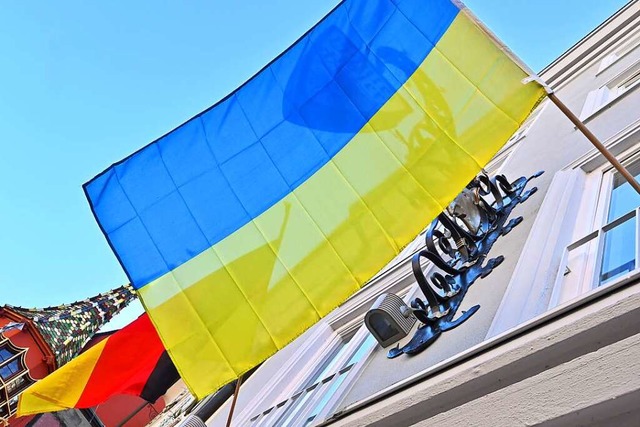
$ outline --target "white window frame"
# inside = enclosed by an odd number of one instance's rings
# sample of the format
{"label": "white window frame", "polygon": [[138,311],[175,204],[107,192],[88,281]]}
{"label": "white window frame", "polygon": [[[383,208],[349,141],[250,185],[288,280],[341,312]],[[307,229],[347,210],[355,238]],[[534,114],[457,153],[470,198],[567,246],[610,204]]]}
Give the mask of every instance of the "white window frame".
{"label": "white window frame", "polygon": [[[0,378],[0,404],[8,411],[7,419],[14,415],[17,410],[16,400],[20,393],[36,381],[30,376],[30,371],[26,362],[26,354],[28,349],[21,348],[14,345],[10,340],[0,333],[0,348],[9,348],[12,354],[12,356],[5,360],[0,362],[0,367],[4,366],[17,361],[20,370],[18,372],[7,379]],[[16,386],[12,389],[13,383],[20,379],[24,379],[23,383]],[[4,418],[0,416],[0,422]]]}
{"label": "white window frame", "polygon": [[[304,342],[288,361],[261,389],[244,407],[237,417],[237,424],[243,426],[270,426],[267,418],[262,415],[256,419],[256,414],[273,413],[271,422],[278,420],[287,401],[304,389],[309,379],[317,370],[316,368],[326,360],[345,336],[355,332],[340,360],[335,361],[336,366],[342,366],[370,335],[363,322],[366,312],[380,294],[387,292],[395,293],[407,301],[415,296],[418,288],[413,277],[409,263],[412,255],[424,246],[424,237],[421,233],[416,239],[365,286],[339,308],[335,310],[308,331],[309,335],[304,338]],[[380,347],[375,340],[364,353],[358,363],[353,365],[344,379],[310,425],[314,425],[321,422],[333,414],[367,365],[374,351]],[[307,419],[314,404],[320,400],[320,395],[305,403],[305,405],[293,420],[295,426],[302,425]],[[432,264],[425,261],[426,269],[432,268]],[[335,375],[327,381],[334,381],[339,376]],[[418,240],[423,241],[423,245],[414,245]],[[324,386],[330,387],[331,383]]]}
{"label": "white window frame", "polygon": [[580,120],[587,121],[609,106],[616,102],[635,89],[640,86],[640,60],[638,60],[610,79],[601,87],[588,93],[580,115]]}
{"label": "white window frame", "polygon": [[[363,323],[364,315],[363,313],[333,333],[330,340],[321,340],[316,342],[328,342],[322,352],[308,362],[305,374],[297,377],[288,384],[268,408],[257,411],[251,403],[238,419],[238,425],[257,427],[272,426],[275,421],[290,421],[282,426],[301,426],[305,424],[318,403],[326,396],[325,392],[329,390],[341,375],[346,375],[317,414],[309,426],[319,424],[334,414],[336,410],[353,386],[367,365],[374,351],[379,348],[376,341],[370,339],[371,335]],[[353,334],[339,358],[335,359],[331,362],[337,369],[327,373],[323,378],[317,378],[313,384],[308,384],[310,378],[317,372],[317,368],[323,364],[327,358],[332,357],[343,339]],[[321,389],[320,393],[316,391],[303,404],[291,418],[280,419],[290,405],[289,400],[294,397],[301,398],[306,390]],[[407,302],[416,296],[419,288],[417,284],[413,283],[397,293]],[[362,357],[352,364],[346,365],[349,360],[363,345],[368,347],[363,349]],[[428,269],[433,267],[429,262]]]}
{"label": "white window frame", "polygon": [[[259,411],[255,411],[243,422],[251,426],[270,426],[281,418],[292,404],[298,405],[297,399],[309,397],[301,406],[297,406],[295,412],[289,414],[285,420],[292,420],[286,425],[303,425],[314,406],[325,394],[316,392],[321,389],[325,392],[339,376],[344,364],[364,342],[366,337],[361,328],[361,319],[356,319],[352,323],[343,327],[334,333],[329,341],[320,341],[327,343],[320,355],[307,363],[307,375],[298,376],[292,380],[270,407]],[[333,357],[342,345],[346,346],[338,358],[330,361],[333,367],[339,367],[338,372],[334,371],[328,372],[324,377],[316,379],[313,384],[308,384],[309,380],[328,359]],[[347,344],[343,344],[343,340],[351,334],[355,334]]]}
{"label": "white window frame", "polygon": [[[341,386],[336,390],[322,410],[317,415],[311,426],[324,421],[332,416],[346,397],[368,364],[373,353],[377,350],[382,350],[375,340],[373,344],[369,349],[355,366],[351,370]],[[403,289],[402,291],[397,293],[404,301],[408,305],[410,305],[410,301],[419,296],[422,297],[420,290],[411,273],[411,284]],[[423,268],[427,272],[424,274],[428,274],[435,268],[432,262],[423,262]],[[363,333],[365,340],[372,335],[363,324],[358,333]],[[407,270],[411,271],[411,269],[407,267]],[[412,334],[413,333],[409,333],[409,338]]]}
{"label": "white window frame", "polygon": [[[593,149],[569,164],[555,174],[541,204],[501,302],[487,334],[486,338],[497,336],[525,322],[543,315],[549,310],[550,303],[562,291],[556,289],[556,278],[565,271],[565,265],[561,265],[566,248],[583,237],[600,228],[604,220],[608,206],[598,202],[605,177],[604,172],[610,169],[605,158],[595,149]],[[616,157],[625,161],[632,159],[632,155],[640,150],[640,118],[602,142]],[[595,289],[583,288],[585,292],[576,292],[576,299],[590,299],[603,292],[609,292],[612,288],[613,282]],[[620,286],[625,283],[616,279],[615,286]],[[568,303],[561,303],[558,307],[564,306]]]}
{"label": "white window frame", "polygon": [[614,51],[605,56],[600,62],[600,66],[596,74],[599,75],[640,46],[640,28],[631,32],[631,33],[616,44]]}
{"label": "white window frame", "polygon": [[[636,208],[616,219],[608,221],[608,215],[614,184],[614,177],[619,174],[611,165],[606,164],[591,172],[588,179],[599,184],[598,199],[592,221],[588,228],[592,230],[584,235],[585,221],[578,222],[574,236],[581,232],[584,233],[566,247],[561,259],[548,309],[550,309],[596,291],[600,292],[602,288],[616,287],[620,285],[640,278],[640,225],[640,208]],[[631,219],[635,219],[635,256],[636,264],[634,270],[605,283],[601,283],[600,274],[604,253],[604,233]],[[573,250],[585,246],[586,261],[579,270],[574,267],[574,271],[570,271],[569,260],[569,253]],[[626,165],[640,160],[640,142],[624,154],[622,164]],[[572,274],[579,276],[576,281],[565,281],[565,275]]]}

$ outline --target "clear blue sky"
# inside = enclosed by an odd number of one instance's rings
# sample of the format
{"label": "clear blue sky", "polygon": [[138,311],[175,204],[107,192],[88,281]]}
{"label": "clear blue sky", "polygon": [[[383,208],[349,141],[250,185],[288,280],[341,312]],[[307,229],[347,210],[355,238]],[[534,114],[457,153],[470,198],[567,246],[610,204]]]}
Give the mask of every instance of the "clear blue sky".
{"label": "clear blue sky", "polygon": [[[335,5],[338,0],[298,0],[120,1],[40,1],[3,2],[0,18],[0,302],[31,307],[75,301],[126,283],[126,278],[91,214],[80,186],[103,169],[170,130],[233,90],[305,32]],[[535,70],[539,70],[627,2],[623,0],[467,0],[467,5],[515,52]],[[142,311],[137,303],[111,326],[122,326]]]}

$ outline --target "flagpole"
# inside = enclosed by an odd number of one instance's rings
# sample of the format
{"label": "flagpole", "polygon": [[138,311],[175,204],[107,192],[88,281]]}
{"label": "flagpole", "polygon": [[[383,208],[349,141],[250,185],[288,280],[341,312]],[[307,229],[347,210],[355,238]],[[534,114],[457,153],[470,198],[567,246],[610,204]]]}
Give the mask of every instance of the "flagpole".
{"label": "flagpole", "polygon": [[148,405],[151,403],[146,401],[143,403],[131,413],[121,421],[118,423],[116,427],[122,427],[129,421],[134,417]]}
{"label": "flagpole", "polygon": [[549,98],[581,132],[600,152],[616,169],[636,191],[640,195],[640,185],[633,176],[615,157],[584,124],[563,102],[559,100],[553,91],[548,91],[547,95]]}
{"label": "flagpole", "polygon": [[239,392],[243,377],[242,376],[242,375],[238,377],[235,388],[234,394],[229,413],[226,425],[226,427],[231,427],[231,423],[236,403]]}

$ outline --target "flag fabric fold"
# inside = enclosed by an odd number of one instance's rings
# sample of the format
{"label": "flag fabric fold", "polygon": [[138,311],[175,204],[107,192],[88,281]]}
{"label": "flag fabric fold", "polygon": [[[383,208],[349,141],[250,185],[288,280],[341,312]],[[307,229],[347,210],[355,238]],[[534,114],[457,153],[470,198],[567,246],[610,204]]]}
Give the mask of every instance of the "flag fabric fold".
{"label": "flag fabric fold", "polygon": [[174,365],[169,358],[148,316],[144,314],[135,321],[101,341],[43,379],[38,381],[23,392],[19,397],[18,416],[55,411],[71,408],[88,408],[100,404],[115,394],[126,394],[137,395],[150,402],[157,401],[179,377]]}
{"label": "flag fabric fold", "polygon": [[278,351],[354,293],[402,249],[463,189],[518,128],[545,93],[538,83],[521,84],[528,72],[460,6],[448,0],[346,0],[292,46],[222,101],[98,175],[83,187],[95,217],[141,299],[178,370],[194,395],[202,397],[237,377]]}

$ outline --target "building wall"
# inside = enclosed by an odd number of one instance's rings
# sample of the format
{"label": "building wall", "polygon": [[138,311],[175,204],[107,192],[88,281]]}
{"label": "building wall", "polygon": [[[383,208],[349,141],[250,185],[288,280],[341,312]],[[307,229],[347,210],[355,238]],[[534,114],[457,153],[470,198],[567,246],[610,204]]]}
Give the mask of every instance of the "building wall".
{"label": "building wall", "polygon": [[640,386],[635,370],[639,361],[637,344],[640,331],[640,284],[635,284],[578,309],[533,325],[526,333],[514,334],[499,345],[493,345],[466,357],[442,372],[413,379],[407,378],[401,387],[330,424],[337,426],[356,426],[397,427],[413,425],[436,425],[445,422],[452,425],[493,427],[498,426],[635,426],[640,418],[637,402]]}
{"label": "building wall", "polygon": [[[423,353],[390,360],[379,346],[370,351],[334,396],[323,416],[337,419],[325,424],[390,426],[417,425],[454,420],[460,425],[532,425],[538,422],[548,425],[628,425],[638,414],[621,406],[638,398],[640,386],[627,369],[640,359],[637,342],[640,331],[637,279],[616,290],[600,289],[586,300],[577,300],[549,311],[563,249],[581,233],[579,223],[589,221],[598,193],[589,183],[589,173],[605,163],[586,139],[553,104],[539,106],[541,113],[530,129],[490,170],[503,173],[511,180],[542,170],[546,173],[531,183],[540,190],[511,214],[525,218],[522,223],[495,243],[489,257],[504,255],[505,261],[486,278],[478,280],[468,291],[459,312],[479,303],[481,309],[463,325],[445,333]],[[557,95],[576,115],[581,113],[590,93],[611,81],[617,75],[640,62],[639,46],[602,71],[602,60],[618,48],[616,43],[640,27],[640,1],[634,0],[541,73],[541,77],[553,86]],[[250,380],[250,386],[243,390],[236,412],[239,425],[250,425],[248,416],[267,410],[299,390],[310,370],[303,366],[295,376],[286,370],[293,357],[303,355],[309,366],[323,360],[315,355],[329,346],[329,338],[308,333],[294,343],[296,348],[271,358]],[[640,84],[592,116],[583,118],[590,129],[618,155],[635,143],[640,150]],[[407,301],[416,287],[407,261],[400,262],[395,272],[375,281],[321,322],[320,327],[339,332],[344,323],[358,320],[379,294],[389,290],[399,293],[408,289]],[[228,407],[209,420],[207,425],[224,425]],[[262,393],[264,384],[280,381],[279,392]],[[624,139],[617,137],[637,125],[636,134]],[[589,375],[599,375],[600,381],[590,380]],[[300,349],[306,346],[311,348],[306,355]],[[592,160],[578,164],[580,158]]]}
{"label": "building wall", "polygon": [[[42,344],[36,337],[37,332],[34,332],[27,323],[22,330],[14,330],[8,331],[5,335],[15,346],[28,349],[25,358],[27,366],[29,370],[29,374],[34,380],[42,379],[51,372],[51,363],[52,359],[48,353],[42,348]],[[69,410],[52,414],[18,417],[13,416],[9,420],[10,427],[24,427],[28,426],[39,427],[55,427],[59,426],[64,427],[68,426],[77,427],[90,427],[91,425],[82,414],[74,410]],[[4,326],[15,319],[7,317],[6,313],[0,311],[0,328]]]}
{"label": "building wall", "polygon": [[[22,331],[10,331],[6,334],[7,336],[13,344],[21,348],[28,348],[29,350],[26,354],[26,362],[29,368],[31,376],[35,379],[41,379],[49,373],[50,368],[46,361],[46,354],[39,346],[32,332],[26,324]],[[11,322],[13,320],[6,317],[7,316],[0,311],[0,328]]]}
{"label": "building wall", "polygon": [[[5,336],[14,345],[20,348],[26,348],[28,350],[25,356],[25,361],[29,371],[29,375],[34,379],[39,379],[43,378],[50,372],[51,366],[47,361],[47,354],[41,347],[29,325],[25,325],[22,330],[12,330],[7,332]],[[14,417],[10,418],[10,425],[20,427],[25,425],[35,417],[28,416],[17,419]],[[0,328],[16,319],[7,317],[7,315],[4,311],[0,310]]]}
{"label": "building wall", "polygon": [[[446,333],[424,352],[414,357],[390,360],[383,349],[375,351],[366,368],[338,409],[345,408],[465,350],[484,341],[488,333],[512,276],[528,237],[554,176],[570,163],[593,150],[593,146],[554,105],[546,105],[538,119],[500,169],[510,180],[522,176],[528,176],[541,169],[546,173],[531,183],[540,190],[525,203],[517,207],[511,217],[523,216],[523,222],[510,233],[498,240],[492,249],[490,256],[505,255],[505,261],[489,276],[476,282],[469,290],[461,309],[477,304],[482,308],[464,325]],[[573,79],[557,90],[556,95],[575,113],[580,114],[589,92],[600,87],[623,70],[640,60],[640,47],[597,76],[601,61],[595,60],[573,75]],[[640,90],[635,90],[587,121],[588,126],[601,140],[606,141],[620,131],[640,119]],[[508,327],[512,327],[545,311],[550,297],[550,282],[542,288],[548,291],[531,296],[530,303],[541,308]],[[631,7],[640,14],[640,3],[636,2]],[[555,277],[556,271],[548,271],[548,277]],[[630,23],[616,30],[622,31],[633,24]],[[544,73],[540,77],[548,80]]]}
{"label": "building wall", "polygon": [[[119,395],[113,397],[94,409],[101,422],[107,427],[121,426],[126,427],[142,427],[146,425],[159,413],[164,409],[165,403],[163,398],[151,405],[137,396]],[[47,362],[47,355],[40,346],[28,324],[21,330],[14,330],[6,332],[6,337],[15,345],[21,348],[27,348],[26,361],[31,376],[35,379],[41,379],[50,373],[50,366]],[[17,427],[26,426],[33,421],[37,425],[57,425],[80,426],[79,421],[84,417],[72,410],[59,412],[54,416],[41,417],[29,416],[10,419],[10,425]],[[87,345],[84,350],[89,348],[108,336],[108,334],[99,334],[96,338],[91,340]],[[15,319],[10,319],[0,312],[0,328]],[[121,423],[134,412],[138,412],[130,420],[123,424]]]}

